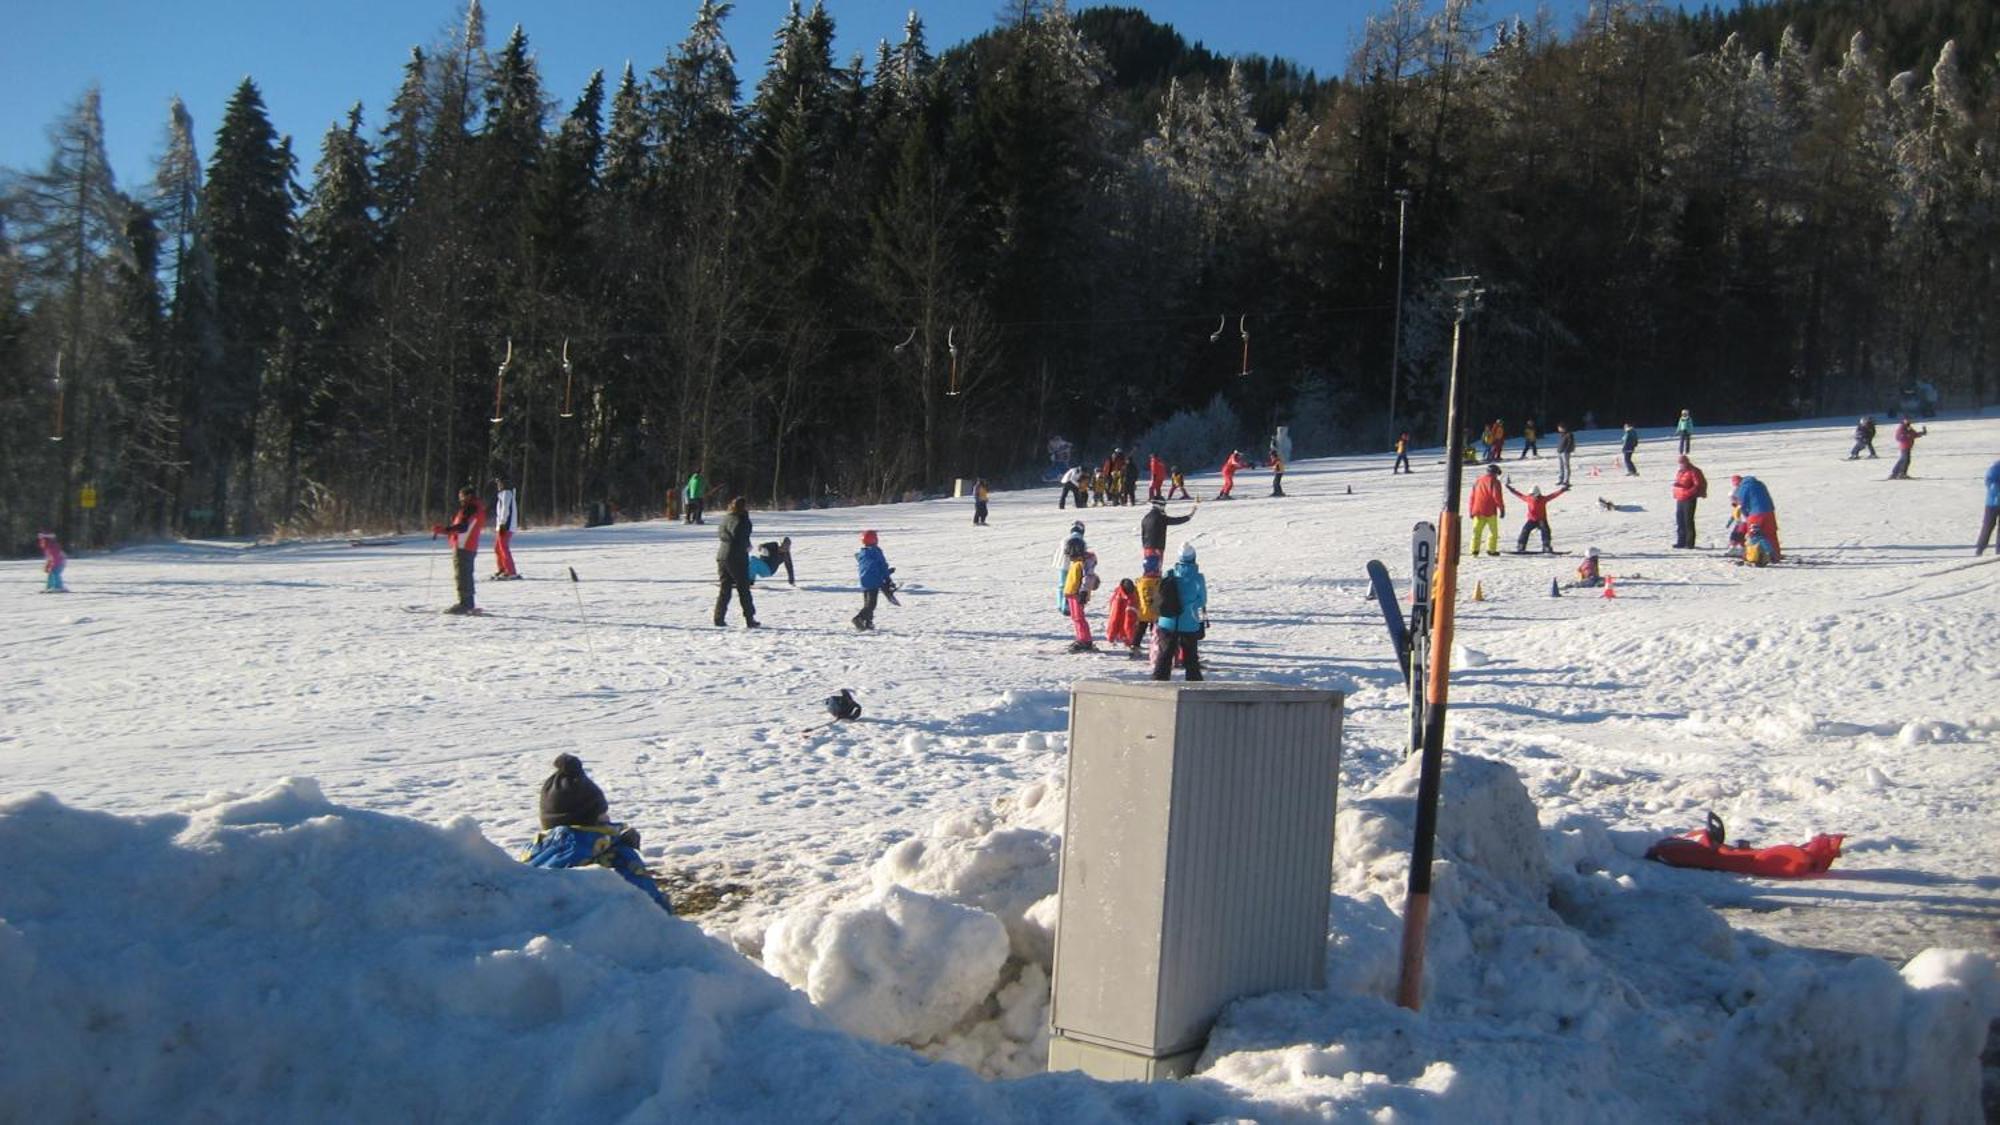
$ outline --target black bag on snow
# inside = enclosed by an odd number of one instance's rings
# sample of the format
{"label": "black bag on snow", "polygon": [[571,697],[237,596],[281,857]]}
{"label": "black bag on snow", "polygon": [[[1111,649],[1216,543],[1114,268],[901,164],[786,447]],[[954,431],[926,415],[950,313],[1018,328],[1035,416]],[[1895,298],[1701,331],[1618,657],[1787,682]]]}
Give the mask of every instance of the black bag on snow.
{"label": "black bag on snow", "polygon": [[825,701],[826,710],[835,720],[842,721],[858,718],[862,712],[860,705],[854,699],[848,689],[842,689],[838,694],[828,697]]}

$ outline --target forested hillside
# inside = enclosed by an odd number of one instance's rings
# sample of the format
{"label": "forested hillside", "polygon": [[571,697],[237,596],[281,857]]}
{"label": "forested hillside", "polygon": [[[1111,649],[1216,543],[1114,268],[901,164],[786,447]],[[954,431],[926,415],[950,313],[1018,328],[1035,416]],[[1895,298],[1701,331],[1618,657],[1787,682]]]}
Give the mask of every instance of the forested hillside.
{"label": "forested hillside", "polygon": [[928,43],[919,18],[867,60],[832,57],[834,16],[816,4],[771,30],[729,24],[727,3],[705,0],[685,40],[661,47],[658,66],[595,76],[582,91],[544,88],[528,27],[490,37],[476,1],[446,41],[412,47],[397,89],[356,91],[354,111],[317,139],[277,136],[250,78],[218,122],[196,122],[176,103],[152,183],[113,183],[94,89],[54,126],[48,161],[0,181],[0,544],[22,549],[41,525],[92,545],[152,534],[258,534],[427,524],[458,484],[511,475],[530,522],[570,518],[595,499],[650,513],[692,469],[761,505],[893,497],[965,477],[1039,474],[1056,435],[1096,453],[1187,411],[1218,451],[1276,423],[1291,423],[1305,453],[1386,446],[1393,425],[1433,440],[1451,334],[1441,279],[1478,273],[1488,293],[1471,339],[1472,417],[1663,424],[1685,405],[1704,423],[1882,409],[1912,380],[1934,382],[1951,407],[1991,402],[2000,347],[2000,109],[1993,10],[1981,3],[1792,0],[1693,14],[1613,0],[1573,27],[1492,20],[1467,0],[1386,0],[1343,76],[1314,75],[1277,58],[1222,59],[1136,11],[1015,0],[989,33],[947,49]]}

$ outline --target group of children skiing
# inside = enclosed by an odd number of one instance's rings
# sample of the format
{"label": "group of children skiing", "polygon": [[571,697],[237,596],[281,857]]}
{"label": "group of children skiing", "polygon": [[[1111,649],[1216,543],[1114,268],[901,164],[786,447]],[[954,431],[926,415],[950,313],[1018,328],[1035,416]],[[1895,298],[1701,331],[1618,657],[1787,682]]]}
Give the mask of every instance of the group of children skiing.
{"label": "group of children skiing", "polygon": [[[1180,664],[1188,681],[1202,680],[1199,646],[1207,626],[1206,581],[1198,566],[1197,551],[1192,543],[1183,544],[1174,566],[1162,573],[1166,527],[1188,523],[1194,513],[1168,517],[1165,497],[1150,499],[1148,512],[1141,522],[1141,567],[1139,577],[1122,579],[1109,599],[1106,627],[1106,644],[1125,646],[1133,659],[1140,658],[1149,631],[1151,635],[1151,675],[1154,680],[1169,680],[1173,666]],[[1069,618],[1074,636],[1069,653],[1098,652],[1087,616],[1087,606],[1101,583],[1097,573],[1098,558],[1086,541],[1083,521],[1072,523],[1057,556],[1058,609]]]}

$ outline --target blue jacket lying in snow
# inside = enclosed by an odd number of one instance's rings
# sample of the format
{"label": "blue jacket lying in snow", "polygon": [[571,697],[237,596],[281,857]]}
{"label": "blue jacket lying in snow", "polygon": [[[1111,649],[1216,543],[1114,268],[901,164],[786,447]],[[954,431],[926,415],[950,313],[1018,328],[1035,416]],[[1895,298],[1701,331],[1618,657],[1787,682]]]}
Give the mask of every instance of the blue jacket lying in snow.
{"label": "blue jacket lying in snow", "polygon": [[650,876],[638,849],[639,837],[636,831],[616,823],[586,826],[559,826],[539,832],[523,860],[532,866],[544,868],[572,868],[593,865],[611,868],[626,880],[644,891],[663,908],[672,913],[671,903]]}

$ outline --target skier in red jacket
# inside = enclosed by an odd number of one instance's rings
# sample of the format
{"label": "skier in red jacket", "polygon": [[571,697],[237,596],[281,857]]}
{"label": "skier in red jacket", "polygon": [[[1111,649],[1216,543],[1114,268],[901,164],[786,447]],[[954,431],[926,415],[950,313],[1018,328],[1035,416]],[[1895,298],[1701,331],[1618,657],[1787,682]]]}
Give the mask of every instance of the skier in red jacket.
{"label": "skier in red jacket", "polygon": [[1895,432],[1895,439],[1899,449],[1899,456],[1891,471],[1889,479],[1908,479],[1908,471],[1915,441],[1920,437],[1927,436],[1927,428],[1918,429],[1908,417],[1904,417]]}
{"label": "skier in red jacket", "polygon": [[454,566],[458,603],[444,612],[461,615],[475,613],[474,594],[474,571],[475,559],[486,517],[485,510],[473,488],[465,487],[459,490],[460,508],[450,525],[433,525],[433,539],[439,534],[446,534],[454,554]]}
{"label": "skier in red jacket", "polygon": [[1478,556],[1482,537],[1486,538],[1488,554],[1498,556],[1498,520],[1506,514],[1500,479],[1501,470],[1498,465],[1489,465],[1473,486],[1468,501],[1468,512],[1472,520],[1471,555]]}
{"label": "skier in red jacket", "polygon": [[1679,455],[1677,472],[1672,485],[1672,495],[1676,504],[1676,540],[1673,546],[1677,549],[1692,549],[1696,547],[1695,514],[1698,500],[1707,496],[1707,482],[1701,470],[1693,464],[1688,455]]}
{"label": "skier in red jacket", "polygon": [[1527,505],[1526,520],[1517,541],[1516,554],[1525,553],[1530,533],[1539,529],[1543,553],[1553,553],[1548,517],[1548,504],[1567,491],[1567,486],[1559,487],[1552,493],[1544,494],[1538,486],[1531,489],[1530,493],[1524,495],[1508,483],[1505,489]]}
{"label": "skier in red jacket", "polygon": [[1250,468],[1252,464],[1245,459],[1240,452],[1232,450],[1221,467],[1222,477],[1222,487],[1217,496],[1218,499],[1233,499],[1232,492],[1235,474],[1240,470]]}
{"label": "skier in red jacket", "polygon": [[1163,490],[1166,481],[1167,465],[1155,454],[1149,454],[1148,468],[1149,472],[1149,501],[1163,498]]}

